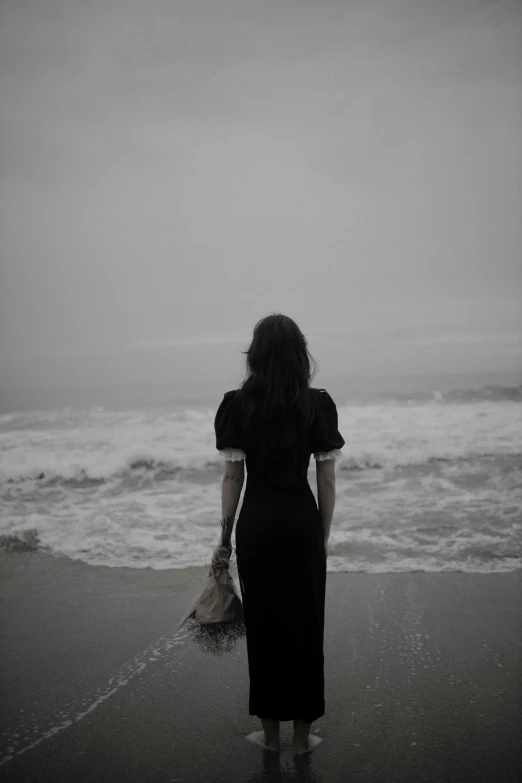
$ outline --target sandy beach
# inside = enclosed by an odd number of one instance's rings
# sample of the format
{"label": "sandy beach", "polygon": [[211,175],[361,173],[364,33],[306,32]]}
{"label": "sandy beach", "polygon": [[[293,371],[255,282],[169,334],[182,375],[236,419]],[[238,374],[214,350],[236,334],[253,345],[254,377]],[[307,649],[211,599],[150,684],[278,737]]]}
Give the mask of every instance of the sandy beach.
{"label": "sandy beach", "polygon": [[239,640],[233,651],[217,657],[203,651],[176,625],[205,578],[205,568],[162,571],[94,566],[37,552],[2,554],[2,738],[0,779],[8,781],[79,781],[209,783],[304,780],[326,783],[341,781],[426,781],[433,783],[464,781],[514,782],[520,769],[520,573],[493,574],[433,573],[328,573],[325,636],[326,714],[313,727],[324,740],[311,754],[294,758],[291,747],[291,723],[281,723],[282,750],[279,755],[251,745],[243,737],[260,725],[248,712],[248,674],[245,639]]}

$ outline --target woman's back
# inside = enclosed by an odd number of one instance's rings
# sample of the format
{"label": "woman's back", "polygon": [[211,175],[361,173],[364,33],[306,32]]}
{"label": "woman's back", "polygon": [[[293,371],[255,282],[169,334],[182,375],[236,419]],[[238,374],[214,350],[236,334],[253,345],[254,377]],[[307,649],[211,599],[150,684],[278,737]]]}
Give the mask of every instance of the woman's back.
{"label": "woman's back", "polygon": [[[338,429],[338,415],[334,401],[325,389],[309,388],[312,414],[300,435],[288,449],[270,447],[267,452],[263,448],[268,436],[269,422],[259,417],[252,419],[247,430],[244,425],[248,414],[242,389],[228,391],[224,396],[215,418],[216,446],[223,458],[245,458],[248,477],[271,484],[275,487],[291,489],[303,488],[307,481],[307,474],[311,455],[320,460],[325,459],[327,454],[336,459],[340,457],[339,450],[346,444]],[[286,484],[280,480],[284,463],[292,455],[295,459],[295,470],[290,483]]]}

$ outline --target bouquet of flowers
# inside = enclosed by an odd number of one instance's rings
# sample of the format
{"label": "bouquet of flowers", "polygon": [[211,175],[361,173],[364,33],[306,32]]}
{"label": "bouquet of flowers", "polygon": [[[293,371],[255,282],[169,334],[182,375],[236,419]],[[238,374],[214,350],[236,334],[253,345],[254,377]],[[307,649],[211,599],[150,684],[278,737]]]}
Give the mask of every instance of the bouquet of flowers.
{"label": "bouquet of flowers", "polygon": [[[178,625],[178,630],[186,624],[194,641],[205,651],[218,655],[232,650],[237,640],[246,634],[241,600],[229,570],[232,549],[224,531],[220,542],[226,542],[214,550],[206,581],[202,589],[193,600]],[[223,520],[221,524],[224,529]]]}

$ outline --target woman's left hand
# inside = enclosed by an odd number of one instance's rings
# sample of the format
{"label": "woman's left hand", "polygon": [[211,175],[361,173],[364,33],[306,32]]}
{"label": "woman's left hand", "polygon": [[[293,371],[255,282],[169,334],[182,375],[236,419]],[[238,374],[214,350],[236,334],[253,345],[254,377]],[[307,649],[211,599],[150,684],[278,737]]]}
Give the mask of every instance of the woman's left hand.
{"label": "woman's left hand", "polygon": [[223,565],[223,561],[229,563],[232,552],[232,546],[226,546],[218,545],[218,547],[214,550],[211,563],[212,566],[218,566]]}

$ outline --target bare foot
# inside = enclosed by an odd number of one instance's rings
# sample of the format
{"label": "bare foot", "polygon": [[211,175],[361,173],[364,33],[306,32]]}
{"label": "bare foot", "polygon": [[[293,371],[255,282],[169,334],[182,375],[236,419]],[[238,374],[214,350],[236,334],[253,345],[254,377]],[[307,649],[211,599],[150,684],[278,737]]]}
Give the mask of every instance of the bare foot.
{"label": "bare foot", "polygon": [[260,731],[255,731],[245,737],[249,741],[265,749],[274,751],[279,753],[280,747],[279,742],[275,741],[269,744],[265,744],[265,734],[264,729]]}
{"label": "bare foot", "polygon": [[312,750],[316,746],[321,742],[323,738],[316,735],[309,733],[308,740],[306,745],[294,743],[293,748],[294,755],[301,755]]}

